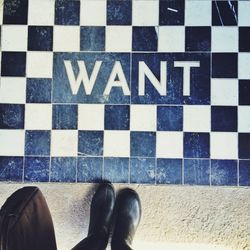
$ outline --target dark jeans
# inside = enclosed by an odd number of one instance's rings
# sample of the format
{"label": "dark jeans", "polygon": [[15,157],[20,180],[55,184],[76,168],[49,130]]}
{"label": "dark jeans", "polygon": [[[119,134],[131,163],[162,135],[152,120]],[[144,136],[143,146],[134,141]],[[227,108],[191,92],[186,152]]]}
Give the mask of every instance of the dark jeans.
{"label": "dark jeans", "polygon": [[[57,250],[53,224],[50,212],[45,199],[40,190],[36,187],[25,187],[18,190],[10,196],[0,210],[0,250]],[[108,232],[102,231],[94,235],[88,236],[75,246],[72,250],[105,250],[108,240]],[[113,250],[132,250],[125,242],[117,241],[112,247]]]}

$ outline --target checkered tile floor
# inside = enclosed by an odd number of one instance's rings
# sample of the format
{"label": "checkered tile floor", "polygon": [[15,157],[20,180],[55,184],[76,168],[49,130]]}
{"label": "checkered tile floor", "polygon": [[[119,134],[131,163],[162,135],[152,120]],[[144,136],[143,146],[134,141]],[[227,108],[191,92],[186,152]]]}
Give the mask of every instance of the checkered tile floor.
{"label": "checkered tile floor", "polygon": [[[250,186],[250,1],[141,0],[7,0],[0,11],[1,31],[0,137],[0,181],[31,182],[97,182],[103,179],[123,183],[221,185]],[[73,75],[78,73],[77,61],[84,61],[89,77],[93,72],[97,61],[103,61],[90,96],[81,85],[76,95],[72,94],[63,62],[71,59],[73,67]],[[119,77],[124,77],[130,94],[124,95],[124,89],[114,87],[107,96],[103,94],[115,61],[119,61],[123,73]],[[191,68],[190,95],[184,95],[183,82],[186,76],[181,68],[176,66],[175,61],[200,61],[200,68]],[[152,84],[152,77],[159,80],[161,76],[160,69],[162,60],[167,62],[167,95],[160,95]],[[144,95],[139,95],[138,84],[139,62],[144,61],[153,75],[150,79],[146,79]]]}

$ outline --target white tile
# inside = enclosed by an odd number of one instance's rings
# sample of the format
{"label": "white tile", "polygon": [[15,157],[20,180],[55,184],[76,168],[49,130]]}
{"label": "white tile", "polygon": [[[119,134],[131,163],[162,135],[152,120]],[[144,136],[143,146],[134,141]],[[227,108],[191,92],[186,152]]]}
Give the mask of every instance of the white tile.
{"label": "white tile", "polygon": [[[3,7],[1,7],[0,10],[0,25],[2,25],[3,21]],[[2,0],[2,2],[3,2],[3,1]]]}
{"label": "white tile", "polygon": [[81,130],[104,130],[104,105],[100,104],[79,104],[78,107],[78,129]]}
{"label": "white tile", "polygon": [[249,69],[250,61],[250,53],[238,53],[238,78],[241,79],[250,79],[250,67]]}
{"label": "white tile", "polygon": [[25,127],[26,129],[35,130],[50,130],[52,127],[52,105],[50,104],[26,104],[25,107]]}
{"label": "white tile", "polygon": [[184,131],[187,132],[210,132],[211,128],[211,117],[210,106],[208,105],[186,105],[184,106],[183,117],[184,115],[183,123]]}
{"label": "white tile", "polygon": [[185,25],[188,26],[210,26],[211,24],[211,12],[212,14],[211,7],[211,0],[196,0],[198,1],[191,0],[187,0],[185,3]]}
{"label": "white tile", "polygon": [[132,47],[132,27],[130,26],[107,26],[106,29],[106,51],[113,52],[130,52]]}
{"label": "white tile", "polygon": [[27,77],[38,78],[52,78],[53,64],[53,52],[28,52],[27,54],[26,73]]}
{"label": "white tile", "polygon": [[58,157],[63,156],[77,156],[78,144],[78,131],[74,130],[52,130],[51,135],[51,156],[55,157],[58,156]]}
{"label": "white tile", "polygon": [[133,2],[133,8],[132,15],[133,25],[136,26],[158,26],[159,24],[159,1],[153,0],[139,0]]}
{"label": "white tile", "polygon": [[53,50],[56,52],[76,52],[80,51],[80,26],[54,26],[53,46]]}
{"label": "white tile", "polygon": [[156,143],[156,156],[159,158],[182,158],[183,156],[183,133],[181,132],[167,132],[159,131],[161,132],[157,132]]}
{"label": "white tile", "polygon": [[250,20],[249,16],[250,10],[250,2],[248,1],[238,1],[238,25],[241,26],[250,26]]}
{"label": "white tile", "polygon": [[221,26],[217,27],[213,26],[212,29],[212,40],[211,44],[212,48],[212,52],[238,52],[238,27],[231,27]]}
{"label": "white tile", "polygon": [[129,157],[130,155],[130,135],[129,131],[104,131],[104,156],[115,157]]}
{"label": "white tile", "polygon": [[169,26],[161,26],[160,25],[159,30],[158,50],[158,51],[163,52],[185,52],[185,27]]}
{"label": "white tile", "polygon": [[90,0],[82,0],[81,2],[80,21],[81,25],[96,26],[105,26],[106,24],[106,1],[102,0],[94,0],[96,1]]}
{"label": "white tile", "polygon": [[214,105],[228,105],[226,106],[234,105],[232,106],[238,105],[238,80],[236,79],[211,79],[211,104]]}
{"label": "white tile", "polygon": [[31,25],[54,25],[54,20],[55,4],[55,0],[31,0],[30,2],[29,0],[28,17],[28,24]]}
{"label": "white tile", "polygon": [[0,130],[0,155],[3,156],[24,156],[24,149],[25,135],[25,131],[23,130]]}
{"label": "white tile", "polygon": [[17,103],[17,104],[26,102],[26,78],[20,77],[3,77],[1,78],[0,87],[0,103]]}
{"label": "white tile", "polygon": [[238,134],[236,133],[222,132],[213,132],[211,133],[210,134],[210,155],[212,159],[237,159],[238,157]]}
{"label": "white tile", "polygon": [[2,28],[1,41],[1,45],[2,51],[27,51],[27,43],[28,35],[27,26],[25,25],[3,25]]}
{"label": "white tile", "polygon": [[130,108],[130,130],[135,131],[156,131],[156,127],[157,123],[156,119],[157,113],[156,109],[156,105],[131,105]]}
{"label": "white tile", "polygon": [[238,132],[248,132],[249,134],[250,130],[250,106],[238,106]]}

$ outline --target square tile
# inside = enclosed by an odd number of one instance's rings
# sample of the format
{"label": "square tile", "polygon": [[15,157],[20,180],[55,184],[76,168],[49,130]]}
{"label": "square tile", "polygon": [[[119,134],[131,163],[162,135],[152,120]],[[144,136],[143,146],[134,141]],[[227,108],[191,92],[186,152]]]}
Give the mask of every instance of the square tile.
{"label": "square tile", "polygon": [[37,131],[30,130],[26,130],[25,135],[25,155],[38,156],[50,155],[50,131],[46,130],[35,130]]}
{"label": "square tile", "polygon": [[78,138],[78,155],[81,156],[102,156],[103,154],[103,131],[79,131]]}
{"label": "square tile", "polygon": [[182,182],[182,160],[180,159],[157,159],[156,176],[156,183],[159,184],[181,184]]}
{"label": "square tile", "polygon": [[211,109],[211,129],[212,131],[233,132],[237,132],[237,116],[238,118],[237,111],[237,106],[212,106]]}
{"label": "square tile", "polygon": [[158,46],[158,51],[161,52],[184,52],[185,50],[185,27],[183,26],[159,26]]}
{"label": "square tile", "polygon": [[22,104],[0,104],[0,129],[23,129],[24,127],[24,105]]}
{"label": "square tile", "polygon": [[182,158],[183,156],[183,133],[181,132],[171,132],[159,131],[161,132],[157,132],[156,137],[157,135],[156,142],[156,157],[159,158]]}
{"label": "square tile", "polygon": [[201,1],[186,1],[185,4],[185,25],[188,26],[210,26],[211,24],[211,0],[205,0]]}
{"label": "square tile", "polygon": [[28,9],[28,0],[24,0],[20,1],[4,1],[3,23],[4,24],[27,24],[27,20],[28,14],[27,15]]}
{"label": "square tile", "polygon": [[237,161],[235,160],[212,160],[211,163],[211,184],[214,185],[231,185],[233,186],[237,185]]}
{"label": "square tile", "polygon": [[185,44],[185,50],[188,51],[211,51],[211,27],[200,27],[196,26],[198,27],[186,27],[185,32],[185,39],[186,37]]}
{"label": "square tile", "polygon": [[23,173],[23,157],[12,157],[0,156],[0,181],[22,181]]}
{"label": "square tile", "polygon": [[129,158],[104,158],[104,180],[107,180],[113,183],[128,183],[129,171]]}
{"label": "square tile", "polygon": [[155,157],[156,145],[156,133],[154,132],[131,132],[130,139],[130,144],[131,156],[148,157]]}
{"label": "square tile", "polygon": [[158,37],[158,28],[156,27],[133,27],[132,46],[133,51],[157,51]]}
{"label": "square tile", "polygon": [[[238,76],[238,66],[237,53],[213,53],[212,56],[212,77],[215,78],[237,78]],[[239,63],[239,68],[240,66],[240,61]]]}
{"label": "square tile", "polygon": [[212,25],[217,26],[236,26],[238,21],[238,2],[236,1],[232,1],[229,3],[226,1],[212,1]]}
{"label": "square tile", "polygon": [[49,172],[50,158],[48,157],[25,157],[24,166],[24,181],[31,182],[48,182],[49,180]]}
{"label": "square tile", "polygon": [[27,77],[34,78],[52,78],[53,64],[53,53],[51,52],[28,52],[27,55],[27,69],[26,73]]}
{"label": "square tile", "polygon": [[26,75],[26,53],[24,52],[2,52],[1,63],[1,75],[4,76],[16,76],[21,77]]}
{"label": "square tile", "polygon": [[51,103],[51,95],[52,85],[52,81],[51,79],[43,78],[28,78],[27,81],[26,98],[26,102],[29,103]]}
{"label": "square tile", "polygon": [[52,51],[53,45],[53,26],[29,26],[28,29],[28,50],[31,51]]}
{"label": "square tile", "polygon": [[76,167],[77,163],[76,158],[72,157],[52,157],[51,160],[51,172],[50,181],[53,182],[76,182]]}
{"label": "square tile", "polygon": [[0,130],[0,142],[1,140],[0,147],[0,155],[3,156],[23,156],[24,154],[24,148],[25,134],[24,130],[14,130],[10,129],[12,130]]}
{"label": "square tile", "polygon": [[133,14],[132,21],[134,26],[158,26],[159,22],[159,1],[151,0],[139,0],[133,2],[133,9],[132,16]]}
{"label": "square tile", "polygon": [[103,158],[101,157],[78,157],[77,166],[77,182],[91,183],[96,182],[94,183],[102,181],[102,176],[103,162]]}
{"label": "square tile", "polygon": [[1,80],[1,85],[0,90],[1,88],[0,95],[0,103],[9,103],[24,104],[26,99],[26,78],[20,77],[2,77]]}
{"label": "square tile", "polygon": [[237,133],[221,132],[213,132],[211,133],[210,134],[210,154],[212,159],[237,159],[238,157],[238,137]]}
{"label": "square tile", "polygon": [[250,21],[249,17],[250,9],[250,2],[248,1],[239,1],[238,4],[239,11],[238,16],[238,22],[239,26],[250,26]]}
{"label": "square tile", "polygon": [[239,27],[239,51],[242,52],[250,52],[250,27]]}
{"label": "square tile", "polygon": [[250,134],[250,106],[239,106],[238,109],[238,132],[249,132]]}
{"label": "square tile", "polygon": [[132,27],[128,26],[129,27],[123,26],[107,26],[106,29],[106,51],[117,52],[130,52],[132,48],[132,42],[131,44],[132,36]]}
{"label": "square tile", "polygon": [[130,105],[130,130],[133,131],[156,131],[156,115],[157,117],[156,110],[156,106],[154,105]]}
{"label": "square tile", "polygon": [[81,19],[80,21],[81,25],[98,26],[98,25],[105,26],[106,24],[106,10],[107,2],[102,0],[94,0],[96,1],[88,0],[82,0],[81,3],[81,12],[80,10]]}
{"label": "square tile", "polygon": [[130,118],[130,106],[128,105],[106,105],[105,108],[105,130],[129,130]]}
{"label": "square tile", "polygon": [[27,43],[28,35],[27,26],[25,25],[2,25],[1,36],[1,50],[4,51],[26,51],[27,49]]}
{"label": "square tile", "polygon": [[200,105],[186,105],[185,104],[183,113],[184,117],[184,124],[183,122],[184,131],[189,132],[210,132],[211,128],[211,113],[210,106]]}
{"label": "square tile", "polygon": [[242,186],[250,186],[250,161],[248,160],[240,160],[239,163],[239,185]]}
{"label": "square tile", "polygon": [[52,117],[53,123],[52,128],[55,129],[77,129],[78,109],[77,105],[65,104],[67,105],[57,104],[59,105],[55,104],[53,106],[53,113]]}
{"label": "square tile", "polygon": [[52,130],[51,135],[51,156],[56,156],[60,157],[60,156],[64,157],[73,156],[77,156],[78,138],[78,132],[75,130]]}
{"label": "square tile", "polygon": [[131,158],[130,163],[130,181],[131,183],[135,183],[154,184],[155,182],[155,159],[153,158]]}
{"label": "square tile", "polygon": [[184,184],[195,185],[209,185],[210,183],[210,162],[209,160],[199,159],[185,159],[184,162]]}
{"label": "square tile", "polygon": [[107,25],[131,25],[132,21],[132,1],[130,0],[116,1],[118,0],[107,0]]}
{"label": "square tile", "polygon": [[181,106],[158,106],[157,109],[157,130],[160,131],[182,131],[183,129],[183,107]]}
{"label": "square tile", "polygon": [[184,157],[187,158],[209,158],[210,156],[210,140],[209,133],[184,133]]}
{"label": "square tile", "polygon": [[26,104],[25,107],[25,129],[30,130],[51,130],[52,126],[52,105],[48,104]]}
{"label": "square tile", "polygon": [[104,131],[104,156],[111,157],[129,157],[130,155],[130,135],[129,131]]}
{"label": "square tile", "polygon": [[239,104],[242,105],[250,105],[250,100],[249,96],[250,90],[250,80],[240,80],[239,83]]}
{"label": "square tile", "polygon": [[76,26],[54,26],[54,31],[53,38],[54,36],[53,45],[53,51],[56,52],[79,52],[80,50],[80,27]]}
{"label": "square tile", "polygon": [[213,78],[215,79],[211,79],[211,104],[214,105],[219,105],[224,106],[222,105],[233,106],[237,106],[238,104],[238,93],[239,89],[238,84],[238,79],[217,79]]}
{"label": "square tile", "polygon": [[[54,21],[55,17],[54,18],[55,6],[55,0],[43,1],[45,0],[36,0],[34,1],[29,1],[28,12],[28,24],[31,25],[54,25]],[[46,14],[46,15],[44,14],[45,12]]]}
{"label": "square tile", "polygon": [[104,130],[104,105],[100,104],[79,104],[78,107],[78,129],[81,130]]}
{"label": "square tile", "polygon": [[222,26],[223,27],[218,26],[214,26],[213,28],[212,26],[212,51],[215,52],[238,52],[238,28],[236,27],[232,27],[226,26],[228,27]]}
{"label": "square tile", "polygon": [[250,59],[250,53],[238,53],[238,78],[241,79],[250,79],[250,73],[249,69]]}
{"label": "square tile", "polygon": [[80,23],[80,0],[56,0],[55,5],[55,24],[58,25],[79,25]]}
{"label": "square tile", "polygon": [[104,51],[105,49],[105,26],[85,26],[80,28],[80,50],[83,51]]}
{"label": "square tile", "polygon": [[239,158],[242,159],[250,159],[250,133],[239,133]]}
{"label": "square tile", "polygon": [[169,1],[164,0],[160,0],[160,8],[159,21],[160,25],[184,25],[184,17],[185,5],[185,1],[183,0],[177,0],[179,1],[171,0],[167,0]]}

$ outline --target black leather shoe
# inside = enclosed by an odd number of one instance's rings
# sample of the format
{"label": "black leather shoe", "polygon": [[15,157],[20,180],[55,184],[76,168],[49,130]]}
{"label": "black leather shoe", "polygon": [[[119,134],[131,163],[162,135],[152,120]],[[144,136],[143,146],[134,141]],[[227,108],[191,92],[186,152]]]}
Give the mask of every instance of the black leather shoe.
{"label": "black leather shoe", "polygon": [[115,202],[115,192],[113,187],[111,183],[101,183],[94,195],[92,199],[90,213],[90,220],[88,232],[88,236],[89,236],[101,233],[99,232],[104,232],[109,238],[109,233],[111,224],[111,220],[113,212],[113,210]]}
{"label": "black leather shoe", "polygon": [[135,233],[140,221],[141,215],[141,205],[140,200],[138,194],[133,190],[128,188],[121,191],[117,197],[116,206],[115,211],[116,209],[116,218],[111,245],[112,245],[112,249],[130,249]]}

